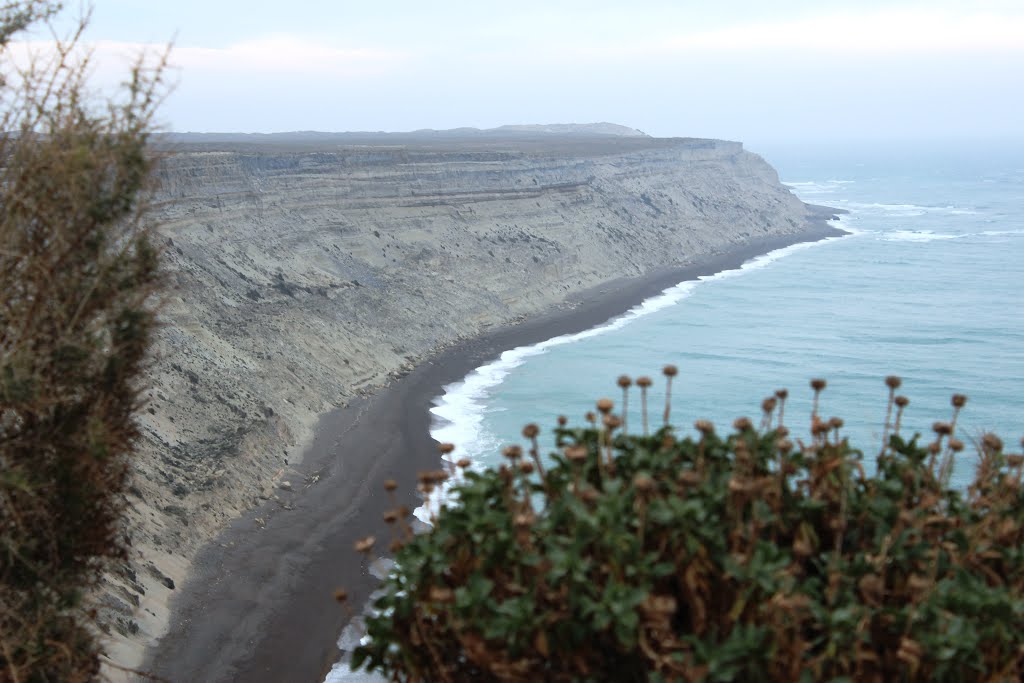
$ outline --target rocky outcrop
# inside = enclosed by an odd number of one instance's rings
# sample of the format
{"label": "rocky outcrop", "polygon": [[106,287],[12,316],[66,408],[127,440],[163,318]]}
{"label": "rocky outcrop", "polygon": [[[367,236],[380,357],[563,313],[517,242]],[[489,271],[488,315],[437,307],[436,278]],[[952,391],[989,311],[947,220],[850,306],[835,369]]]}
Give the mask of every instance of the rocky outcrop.
{"label": "rocky outcrop", "polygon": [[737,143],[709,140],[558,136],[472,140],[396,138],[389,144],[295,144],[291,142],[186,144],[159,164],[160,190],[150,217],[164,245],[170,284],[142,425],[145,438],[132,493],[131,530],[140,556],[110,583],[108,606],[121,610],[113,630],[138,641],[158,635],[166,615],[166,597],[182,579],[195,550],[240,512],[286,488],[301,486],[288,469],[300,456],[317,417],[360,393],[373,390],[426,356],[455,341],[551,308],[569,295],[611,280],[693,261],[755,239],[805,231],[808,209],[783,186],[770,166]]}

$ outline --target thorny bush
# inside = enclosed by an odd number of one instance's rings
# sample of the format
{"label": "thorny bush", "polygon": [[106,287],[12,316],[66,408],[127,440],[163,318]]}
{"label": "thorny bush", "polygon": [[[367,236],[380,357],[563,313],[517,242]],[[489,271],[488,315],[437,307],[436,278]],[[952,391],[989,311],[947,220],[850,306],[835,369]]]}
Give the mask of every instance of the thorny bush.
{"label": "thorny bush", "polygon": [[133,417],[140,404],[139,385],[155,323],[153,296],[159,280],[158,255],[140,221],[140,194],[145,190],[151,162],[147,148],[162,70],[136,66],[120,100],[93,104],[86,82],[88,62],[75,56],[80,32],[24,65],[13,64],[10,41],[20,30],[53,16],[60,4],[43,0],[0,3],[0,467],[0,682],[93,681],[99,674],[95,616],[87,597],[98,585],[105,562],[124,556],[126,541],[121,521],[129,460],[139,431]]}
{"label": "thorny bush", "polygon": [[[786,391],[765,399],[760,425],[740,417],[730,435],[719,435],[708,421],[695,423],[700,438],[680,438],[669,424],[648,434],[646,396],[650,378],[638,378],[643,400],[643,434],[630,434],[605,398],[584,428],[557,427],[558,453],[539,458],[536,425],[523,430],[532,446],[506,448],[507,465],[481,472],[452,470],[421,474],[421,488],[430,498],[449,477],[457,504],[441,506],[428,533],[410,534],[404,508],[385,515],[396,529],[395,566],[367,620],[367,637],[353,654],[352,667],[378,670],[398,681],[1017,681],[1024,672],[1024,509],[1020,485],[1024,456],[1004,454],[1000,439],[988,434],[977,444],[980,457],[974,481],[963,492],[949,488],[953,457],[965,447],[955,434],[957,416],[966,398],[953,396],[953,420],[934,424],[935,438],[928,443],[899,434],[905,398],[895,394],[900,379],[889,376],[889,406],[876,473],[865,473],[862,454],[841,435],[842,420],[817,415],[823,380],[812,381],[815,400],[808,439],[795,439],[783,422]],[[358,549],[371,554],[374,539],[366,539]],[[625,401],[632,381],[619,378]]]}

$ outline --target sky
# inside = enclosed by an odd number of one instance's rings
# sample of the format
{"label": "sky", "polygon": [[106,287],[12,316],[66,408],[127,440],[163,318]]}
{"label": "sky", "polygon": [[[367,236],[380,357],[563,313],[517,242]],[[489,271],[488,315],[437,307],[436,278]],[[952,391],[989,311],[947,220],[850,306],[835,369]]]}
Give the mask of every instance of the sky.
{"label": "sky", "polygon": [[[176,85],[161,109],[161,124],[167,130],[256,132],[443,129],[463,126],[490,127],[513,123],[616,122],[659,136],[712,137],[757,142],[1024,137],[1024,0],[812,0],[516,0],[424,0],[245,2],[230,0],[96,0],[85,40],[93,50],[95,87],[108,90],[124,78],[129,60],[140,51],[155,55],[172,42],[170,80]],[[47,49],[48,34],[38,32],[17,48]]]}

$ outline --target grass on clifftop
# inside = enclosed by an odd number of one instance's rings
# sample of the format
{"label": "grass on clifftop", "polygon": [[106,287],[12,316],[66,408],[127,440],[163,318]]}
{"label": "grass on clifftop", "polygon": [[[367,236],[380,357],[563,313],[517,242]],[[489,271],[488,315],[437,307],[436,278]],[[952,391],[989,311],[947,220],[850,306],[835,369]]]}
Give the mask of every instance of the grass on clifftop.
{"label": "grass on clifftop", "polygon": [[[396,565],[367,620],[367,637],[353,655],[353,667],[380,671],[398,681],[1016,681],[1024,672],[1024,455],[1006,453],[1000,439],[988,434],[977,444],[978,462],[974,480],[964,492],[948,487],[953,460],[965,452],[955,427],[966,397],[953,395],[951,420],[934,424],[932,437],[906,436],[899,426],[907,399],[896,394],[901,380],[890,376],[884,450],[873,474],[866,472],[863,454],[842,436],[842,419],[820,417],[817,402],[826,382],[813,380],[814,409],[807,438],[797,438],[784,423],[787,391],[765,399],[759,423],[741,417],[721,436],[707,420],[695,423],[700,438],[680,438],[669,424],[670,402],[664,408],[664,426],[650,434],[646,392],[652,380],[637,378],[643,413],[642,425],[624,424],[609,399],[601,399],[583,427],[570,428],[562,417],[555,432],[558,451],[542,459],[535,424],[524,428],[529,447],[509,446],[501,468],[474,472],[465,460],[419,477],[428,502],[449,481],[459,504],[441,507],[429,532],[412,535],[404,506],[387,513]],[[356,549],[370,556],[377,542],[368,537]],[[623,376],[619,381],[625,403],[634,382]],[[665,367],[669,388],[676,368]]]}

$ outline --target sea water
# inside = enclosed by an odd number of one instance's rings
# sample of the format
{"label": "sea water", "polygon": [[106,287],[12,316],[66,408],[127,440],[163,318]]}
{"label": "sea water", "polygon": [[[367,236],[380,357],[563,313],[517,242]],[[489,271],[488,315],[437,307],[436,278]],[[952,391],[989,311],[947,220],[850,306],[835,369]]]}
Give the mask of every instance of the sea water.
{"label": "sea water", "polygon": [[[932,422],[951,417],[950,395],[963,392],[969,399],[960,419],[959,435],[968,442],[991,430],[1015,447],[1024,429],[1024,144],[991,142],[772,149],[764,154],[793,192],[804,201],[848,210],[838,223],[850,236],[776,250],[737,269],[679,285],[600,327],[509,351],[444,390],[435,402],[433,437],[457,444],[456,454],[484,465],[498,464],[502,445],[520,442],[522,425],[534,421],[549,434],[559,414],[580,425],[598,397],[622,398],[615,381],[620,374],[652,376],[651,413],[660,419],[665,381],[659,370],[667,363],[680,368],[672,389],[672,422],[689,434],[695,419],[709,419],[725,431],[738,415],[759,419],[761,400],[779,388],[788,388],[787,421],[795,436],[806,436],[811,406],[810,378],[827,379],[820,412],[845,419],[844,431],[870,461],[881,446],[887,398],[884,376],[894,374],[904,379],[900,392],[911,400],[904,417],[904,434],[920,432],[930,440]],[[954,484],[965,485],[976,461],[969,447],[955,464]],[[639,425],[638,396],[634,387],[629,423]]]}
{"label": "sea water", "polygon": [[[904,433],[920,432],[930,439],[933,421],[949,419],[953,392],[969,396],[957,430],[965,442],[991,430],[1014,446],[1024,430],[1024,146],[1021,142],[946,143],[923,145],[869,145],[757,149],[778,169],[784,182],[804,201],[848,210],[839,223],[851,235],[782,249],[752,260],[740,268],[678,285],[597,328],[510,350],[444,389],[435,402],[432,436],[457,444],[456,457],[471,457],[478,467],[499,464],[502,445],[520,442],[524,424],[536,422],[548,438],[559,414],[580,425],[599,397],[621,401],[616,377],[650,375],[656,382],[650,394],[652,424],[660,424],[665,383],[659,369],[670,362],[680,368],[672,389],[672,422],[689,434],[695,419],[710,419],[724,432],[739,415],[758,419],[761,399],[784,387],[790,389],[786,420],[798,438],[808,425],[812,394],[807,381],[819,377],[829,381],[820,405],[823,416],[842,416],[845,432],[870,461],[881,445],[887,393],[883,378],[893,373],[904,379],[900,392],[911,399],[904,418]],[[976,459],[969,447],[955,464],[953,485],[967,485]],[[328,682],[381,680],[350,673],[343,662],[328,676]],[[635,430],[640,425],[635,386],[628,420]],[[348,632],[349,648],[359,638]]]}

